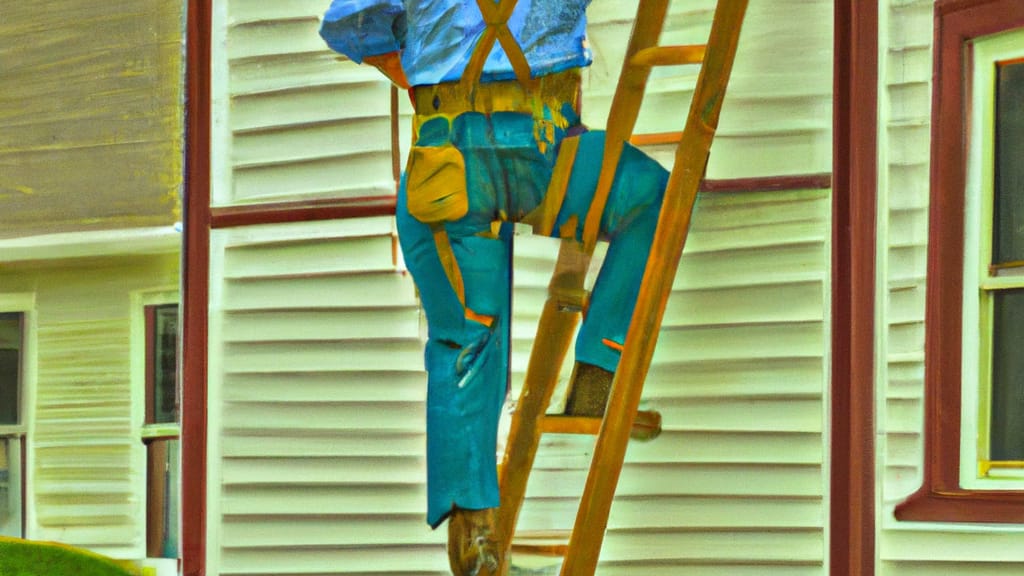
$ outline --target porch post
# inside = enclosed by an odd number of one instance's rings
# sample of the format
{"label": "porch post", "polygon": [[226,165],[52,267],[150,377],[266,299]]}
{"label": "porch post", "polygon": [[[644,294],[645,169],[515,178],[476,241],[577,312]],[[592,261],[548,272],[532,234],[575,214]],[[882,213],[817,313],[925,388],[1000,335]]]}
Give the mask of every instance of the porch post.
{"label": "porch post", "polygon": [[834,20],[833,203],[831,430],[830,576],[873,576],[875,569],[874,331],[877,164],[878,34],[878,0],[836,0]]}

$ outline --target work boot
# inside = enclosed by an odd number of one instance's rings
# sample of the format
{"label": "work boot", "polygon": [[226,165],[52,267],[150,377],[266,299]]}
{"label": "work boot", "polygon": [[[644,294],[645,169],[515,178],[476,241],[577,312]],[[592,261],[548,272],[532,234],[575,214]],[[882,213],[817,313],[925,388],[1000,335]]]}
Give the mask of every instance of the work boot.
{"label": "work boot", "polygon": [[496,515],[496,508],[473,510],[454,508],[448,519],[448,554],[452,573],[456,576],[497,576],[501,553],[501,548],[495,537]]}
{"label": "work boot", "polygon": [[[577,362],[574,367],[570,385],[569,395],[566,402],[565,414],[571,416],[603,417],[607,405],[614,377],[614,373],[592,364]],[[643,441],[652,440],[661,434],[661,414],[656,411],[642,411],[637,412],[630,434],[630,438]]]}

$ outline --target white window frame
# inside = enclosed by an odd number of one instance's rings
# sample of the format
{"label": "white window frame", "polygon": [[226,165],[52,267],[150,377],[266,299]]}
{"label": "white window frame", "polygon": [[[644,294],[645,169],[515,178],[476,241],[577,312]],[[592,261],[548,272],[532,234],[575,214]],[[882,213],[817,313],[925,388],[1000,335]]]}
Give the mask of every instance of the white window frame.
{"label": "white window frame", "polygon": [[979,490],[1024,490],[1024,467],[998,468],[983,476],[982,465],[988,455],[991,388],[992,290],[1024,287],[1024,275],[995,277],[990,274],[992,242],[994,187],[995,65],[999,62],[1024,57],[1024,28],[977,39],[972,45],[972,69],[969,118],[968,155],[965,196],[965,222],[962,341],[962,395],[960,481],[963,488]]}

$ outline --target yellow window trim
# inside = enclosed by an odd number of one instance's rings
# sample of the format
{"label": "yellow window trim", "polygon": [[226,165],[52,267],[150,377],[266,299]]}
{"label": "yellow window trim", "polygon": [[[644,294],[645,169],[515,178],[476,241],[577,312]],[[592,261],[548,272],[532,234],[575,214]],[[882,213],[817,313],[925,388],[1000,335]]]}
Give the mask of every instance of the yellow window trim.
{"label": "yellow window trim", "polygon": [[990,477],[993,470],[1016,470],[1024,472],[1024,461],[999,461],[979,460],[979,477]]}

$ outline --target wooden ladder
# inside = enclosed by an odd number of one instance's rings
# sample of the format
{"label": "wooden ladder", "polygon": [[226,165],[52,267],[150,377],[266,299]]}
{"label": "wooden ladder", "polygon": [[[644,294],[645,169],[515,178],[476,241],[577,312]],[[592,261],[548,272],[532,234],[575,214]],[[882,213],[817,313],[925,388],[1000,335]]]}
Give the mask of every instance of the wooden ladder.
{"label": "wooden ladder", "polygon": [[[595,572],[614,494],[667,302],[685,242],[698,189],[703,176],[728,81],[748,0],[718,0],[707,45],[657,46],[670,0],[640,0],[625,60],[610,111],[601,173],[584,228],[583,242],[563,238],[528,366],[525,381],[513,416],[500,474],[501,505],[498,516],[497,534],[506,547],[503,562],[509,562],[515,528],[542,433],[597,434],[594,454],[575,522],[566,544],[565,533],[558,544],[550,544],[549,534],[523,536],[532,541],[524,549],[564,556],[561,576],[585,576]],[[545,415],[587,297],[583,284],[598,237],[599,224],[625,143],[631,139],[652,66],[702,64],[683,133],[677,148],[650,254],[604,418]],[[573,150],[567,150],[563,142],[563,156],[572,157]],[[565,179],[571,166],[562,167]]]}

